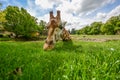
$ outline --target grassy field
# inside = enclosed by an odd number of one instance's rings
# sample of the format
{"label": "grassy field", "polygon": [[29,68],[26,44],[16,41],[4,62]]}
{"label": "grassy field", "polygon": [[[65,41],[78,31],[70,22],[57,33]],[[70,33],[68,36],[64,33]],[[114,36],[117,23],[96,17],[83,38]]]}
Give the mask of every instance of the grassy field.
{"label": "grassy field", "polygon": [[[42,46],[43,48],[44,41],[32,41],[27,42],[16,41],[18,42],[12,41],[1,41],[0,44],[0,80],[120,80],[120,40],[116,40],[112,41],[113,40],[103,41],[94,41],[93,39],[108,39],[109,36],[95,36],[71,36],[75,39],[73,39],[73,44],[60,42],[57,43],[55,49],[54,49],[50,51],[43,51]],[[89,41],[85,42],[83,38],[88,39],[93,40],[93,41]],[[113,36],[109,39],[116,37],[116,38],[120,38],[120,37]],[[17,69],[21,69],[19,70],[17,72]]]}

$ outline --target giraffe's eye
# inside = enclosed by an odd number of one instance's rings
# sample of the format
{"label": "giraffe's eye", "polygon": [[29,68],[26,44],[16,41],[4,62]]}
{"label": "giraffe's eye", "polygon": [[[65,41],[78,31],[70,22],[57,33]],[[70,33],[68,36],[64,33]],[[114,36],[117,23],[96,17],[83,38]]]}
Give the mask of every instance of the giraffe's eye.
{"label": "giraffe's eye", "polygon": [[49,29],[49,25],[47,25],[46,28]]}
{"label": "giraffe's eye", "polygon": [[55,29],[56,33],[58,30],[59,29]]}
{"label": "giraffe's eye", "polygon": [[54,44],[53,43],[52,39],[51,41],[47,41],[47,39],[45,42],[50,45]]}
{"label": "giraffe's eye", "polygon": [[50,45],[53,44],[53,41],[50,41],[49,43]]}

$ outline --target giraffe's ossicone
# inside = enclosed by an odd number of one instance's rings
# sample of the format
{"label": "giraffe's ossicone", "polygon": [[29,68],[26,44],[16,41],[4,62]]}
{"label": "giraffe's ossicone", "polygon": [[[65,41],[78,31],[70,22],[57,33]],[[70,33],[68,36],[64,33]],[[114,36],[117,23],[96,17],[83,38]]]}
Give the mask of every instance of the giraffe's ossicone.
{"label": "giraffe's ossicone", "polygon": [[57,15],[55,18],[53,15],[53,11],[50,12],[50,17],[49,21],[47,25],[48,31],[47,39],[46,40],[43,47],[44,50],[50,50],[54,48],[56,42],[60,40],[67,41],[71,40],[69,32],[65,29],[65,26],[66,22],[61,22],[60,11],[57,11]]}

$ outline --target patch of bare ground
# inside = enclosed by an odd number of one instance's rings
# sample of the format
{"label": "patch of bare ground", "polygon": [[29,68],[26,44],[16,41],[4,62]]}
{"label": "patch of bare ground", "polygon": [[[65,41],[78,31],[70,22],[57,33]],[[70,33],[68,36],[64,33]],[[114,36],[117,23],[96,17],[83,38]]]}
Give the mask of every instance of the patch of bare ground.
{"label": "patch of bare ground", "polygon": [[120,39],[94,39],[86,38],[82,38],[77,40],[88,41],[98,42],[102,42],[113,41],[120,40]]}
{"label": "patch of bare ground", "polygon": [[120,37],[112,37],[114,36],[110,37],[100,37],[96,36],[98,37],[93,36],[95,37],[85,36],[72,36],[70,37],[74,40],[75,40],[79,41],[77,40],[84,41],[97,42],[101,42],[114,41],[120,40]]}

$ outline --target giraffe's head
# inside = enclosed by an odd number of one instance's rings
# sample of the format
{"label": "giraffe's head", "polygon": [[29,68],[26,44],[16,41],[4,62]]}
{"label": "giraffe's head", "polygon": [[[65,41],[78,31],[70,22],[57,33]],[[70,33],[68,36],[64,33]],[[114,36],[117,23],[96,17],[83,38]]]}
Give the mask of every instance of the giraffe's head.
{"label": "giraffe's head", "polygon": [[56,34],[57,34],[62,31],[61,30],[59,27],[61,22],[60,13],[60,11],[57,11],[57,15],[55,18],[53,15],[53,11],[51,11],[50,14],[50,19],[47,26],[48,30],[48,35],[43,47],[44,50],[50,50],[54,48],[54,46],[55,42],[59,39],[55,39],[57,38]]}

